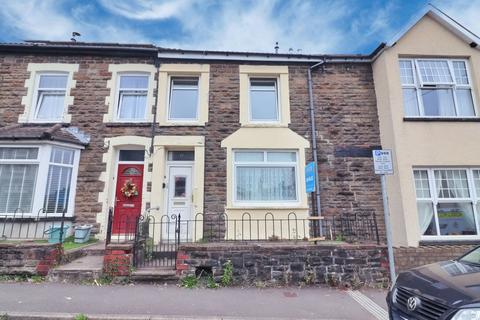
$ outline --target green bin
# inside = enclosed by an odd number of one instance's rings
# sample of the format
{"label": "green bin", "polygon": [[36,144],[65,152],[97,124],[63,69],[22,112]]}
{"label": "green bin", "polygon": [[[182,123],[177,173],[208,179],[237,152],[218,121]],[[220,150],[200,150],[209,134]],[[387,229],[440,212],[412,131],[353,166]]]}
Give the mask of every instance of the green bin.
{"label": "green bin", "polygon": [[[51,243],[60,243],[61,226],[53,226],[43,233],[48,235],[48,242]],[[64,242],[67,235],[67,231],[69,228],[69,226],[64,226],[63,229],[63,238],[61,242]]]}

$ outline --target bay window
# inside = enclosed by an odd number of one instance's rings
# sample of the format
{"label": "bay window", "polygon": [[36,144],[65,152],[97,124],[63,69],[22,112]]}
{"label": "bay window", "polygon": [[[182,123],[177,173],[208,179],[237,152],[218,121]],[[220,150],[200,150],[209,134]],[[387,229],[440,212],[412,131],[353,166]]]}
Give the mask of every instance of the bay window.
{"label": "bay window", "polygon": [[0,215],[8,215],[13,214],[27,216],[36,216],[38,212],[45,211],[40,215],[60,216],[65,209],[68,216],[73,214],[73,199],[78,166],[79,150],[55,145],[45,145],[25,146],[21,145],[11,146],[0,146]]}
{"label": "bay window", "polygon": [[404,111],[406,117],[474,117],[476,114],[472,92],[471,80],[469,76],[468,68],[466,60],[449,59],[429,59],[400,59],[399,63],[400,69],[400,75],[403,93]]}
{"label": "bay window", "polygon": [[479,231],[478,212],[480,200],[480,169],[414,169],[414,176],[417,202],[418,218],[421,235],[426,239],[434,237],[461,237],[476,236],[480,234]]}
{"label": "bay window", "polygon": [[287,203],[298,202],[298,160],[297,153],[292,151],[256,151],[236,150],[234,154],[234,202],[241,204],[283,204]]}

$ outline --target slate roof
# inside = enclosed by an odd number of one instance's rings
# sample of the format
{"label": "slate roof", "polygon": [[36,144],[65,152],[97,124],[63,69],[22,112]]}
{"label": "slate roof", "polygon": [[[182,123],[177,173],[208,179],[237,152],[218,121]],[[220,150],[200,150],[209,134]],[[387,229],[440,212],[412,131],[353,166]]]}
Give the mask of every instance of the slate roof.
{"label": "slate roof", "polygon": [[34,140],[50,141],[54,141],[67,143],[84,146],[88,145],[90,138],[89,136],[74,127],[66,127],[61,124],[47,125],[18,124],[16,125],[8,126],[0,128],[0,141]]}

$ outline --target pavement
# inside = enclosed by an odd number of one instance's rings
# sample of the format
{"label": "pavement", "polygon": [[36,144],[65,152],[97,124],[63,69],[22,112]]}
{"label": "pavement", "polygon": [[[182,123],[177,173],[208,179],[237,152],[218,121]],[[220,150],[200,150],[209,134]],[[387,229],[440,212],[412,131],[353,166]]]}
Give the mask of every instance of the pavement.
{"label": "pavement", "polygon": [[328,288],[268,288],[264,289],[250,288],[190,289],[180,288],[174,285],[155,285],[147,284],[94,286],[43,282],[45,283],[0,283],[0,320],[3,314],[8,314],[8,319],[72,319],[74,315],[81,313],[87,315],[89,320],[100,319],[123,319],[127,320],[148,319],[230,319],[298,319],[337,320],[341,319],[370,320],[387,320],[385,297],[387,291],[370,289],[358,291],[347,291]]}

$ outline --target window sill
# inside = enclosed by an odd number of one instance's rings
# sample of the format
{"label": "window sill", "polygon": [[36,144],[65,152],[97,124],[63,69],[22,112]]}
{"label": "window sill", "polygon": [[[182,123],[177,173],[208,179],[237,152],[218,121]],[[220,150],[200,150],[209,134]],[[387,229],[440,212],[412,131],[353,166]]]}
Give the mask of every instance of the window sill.
{"label": "window sill", "polygon": [[297,206],[293,205],[289,206],[277,206],[273,205],[269,206],[263,205],[256,205],[248,206],[244,205],[241,205],[237,206],[226,206],[225,209],[228,210],[247,210],[245,211],[252,210],[309,210],[309,207],[301,206]]}
{"label": "window sill", "polygon": [[274,123],[245,123],[240,125],[242,126],[240,127],[253,128],[288,128],[288,124]]}
{"label": "window sill", "polygon": [[404,117],[403,120],[405,122],[480,122],[480,117]]}
{"label": "window sill", "polygon": [[150,122],[108,122],[110,123],[105,123],[105,126],[110,127],[149,127],[153,124]]}
{"label": "window sill", "polygon": [[205,127],[206,125],[206,123],[194,122],[163,122],[159,123],[160,128],[161,127]]}
{"label": "window sill", "polygon": [[[12,214],[7,214],[7,215],[0,217],[0,222],[5,223],[17,223],[21,221],[22,223],[27,222],[43,222],[58,221],[62,219],[62,215],[56,216],[40,217],[27,215],[21,216],[15,216]],[[63,221],[75,221],[75,217],[73,216],[65,216]]]}
{"label": "window sill", "polygon": [[450,239],[446,239],[444,240],[420,240],[419,245],[420,246],[444,245],[478,245],[479,241],[478,239],[462,239],[454,240]]}

